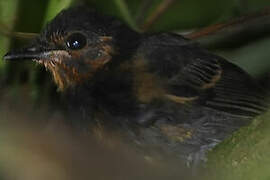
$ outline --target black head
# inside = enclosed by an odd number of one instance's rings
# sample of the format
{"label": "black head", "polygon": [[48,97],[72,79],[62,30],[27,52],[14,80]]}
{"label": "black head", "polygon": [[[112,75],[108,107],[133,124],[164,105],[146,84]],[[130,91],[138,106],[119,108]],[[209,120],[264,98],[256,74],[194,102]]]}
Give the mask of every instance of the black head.
{"label": "black head", "polygon": [[31,59],[43,65],[50,70],[58,87],[62,90],[68,87],[77,85],[88,80],[97,72],[105,68],[109,64],[111,63],[112,57],[120,53],[122,47],[123,47],[135,40],[138,34],[130,29],[120,21],[111,17],[101,15],[92,10],[85,7],[80,6],[64,10],[58,14],[46,27],[40,35],[29,47],[9,52],[4,58],[6,60],[27,59]]}

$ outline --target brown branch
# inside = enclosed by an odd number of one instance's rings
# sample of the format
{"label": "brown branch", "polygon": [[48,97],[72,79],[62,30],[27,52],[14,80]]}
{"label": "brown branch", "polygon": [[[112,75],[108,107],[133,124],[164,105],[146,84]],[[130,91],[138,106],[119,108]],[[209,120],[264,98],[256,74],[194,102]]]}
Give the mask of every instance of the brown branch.
{"label": "brown branch", "polygon": [[244,24],[248,24],[258,19],[263,18],[270,15],[270,7],[266,8],[263,11],[248,15],[232,20],[226,23],[222,23],[209,26],[200,30],[186,35],[187,38],[194,39],[198,39],[206,36],[213,35],[223,30],[225,30],[241,26]]}
{"label": "brown branch", "polygon": [[160,16],[162,16],[163,13],[166,12],[167,9],[175,2],[177,1],[173,0],[163,0],[163,1],[156,9],[147,19],[145,23],[143,24],[142,29],[143,31],[147,31],[156,21]]}
{"label": "brown branch", "polygon": [[32,39],[38,36],[38,34],[36,33],[32,33],[18,32],[14,32],[11,30],[10,29],[12,28],[10,28],[4,24],[0,22],[0,34],[1,34],[8,37],[22,39]]}

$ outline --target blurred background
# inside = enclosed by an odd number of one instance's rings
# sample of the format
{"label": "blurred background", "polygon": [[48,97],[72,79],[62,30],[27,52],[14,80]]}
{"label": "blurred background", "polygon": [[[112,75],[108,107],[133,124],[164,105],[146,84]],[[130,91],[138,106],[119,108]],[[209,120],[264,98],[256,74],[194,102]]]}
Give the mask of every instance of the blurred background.
{"label": "blurred background", "polygon": [[[65,127],[60,109],[61,105],[59,95],[55,86],[52,81],[49,73],[42,67],[30,62],[8,62],[0,61],[0,180],[2,175],[3,179],[85,179],[92,178],[87,173],[90,168],[97,179],[135,179],[139,177],[147,179],[157,179],[186,177],[184,171],[180,171],[173,165],[166,167],[157,165],[153,167],[138,158],[129,149],[123,153],[123,148],[117,140],[113,140],[114,148],[105,148],[94,139],[89,140],[71,135],[72,131]],[[192,39],[211,51],[224,57],[240,66],[252,75],[266,90],[270,90],[270,0],[136,0],[48,0],[44,1],[30,0],[0,0],[0,57],[4,56],[9,49],[24,46],[58,13],[63,9],[73,5],[84,3],[102,13],[118,17],[127,23],[133,29],[140,32],[161,32],[168,31],[181,34]],[[248,148],[240,149],[248,154],[252,154],[260,148],[259,152],[263,154],[251,160],[251,167],[256,167],[258,163],[262,166],[260,159],[269,160],[263,152],[270,150],[267,131],[261,131],[260,126],[268,127],[267,118],[262,118],[250,127],[221,146],[235,148],[229,145],[236,139],[245,144],[255,143],[256,150],[250,152]],[[224,151],[223,147],[218,149],[214,156],[225,157],[235,153],[229,164],[225,164],[228,170],[236,169],[234,161],[239,167],[235,174],[245,174],[244,168],[246,164],[240,166],[236,158],[241,157],[238,150],[234,151]],[[242,142],[250,136],[259,137],[253,141]],[[251,178],[258,177],[256,173],[252,176],[245,175],[245,178]],[[212,163],[220,164],[222,158],[214,158],[219,160]],[[266,174],[259,177],[266,179],[270,174]],[[74,148],[83,144],[85,148]],[[101,153],[100,160],[95,156]],[[119,159],[124,162],[119,166]],[[244,176],[237,176],[238,180]],[[231,179],[236,177],[232,174]]]}

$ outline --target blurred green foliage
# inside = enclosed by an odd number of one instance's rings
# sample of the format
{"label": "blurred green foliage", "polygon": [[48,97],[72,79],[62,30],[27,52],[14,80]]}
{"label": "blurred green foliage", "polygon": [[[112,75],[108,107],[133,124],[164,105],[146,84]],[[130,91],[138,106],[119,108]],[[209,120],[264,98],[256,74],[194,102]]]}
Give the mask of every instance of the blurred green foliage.
{"label": "blurred green foliage", "polygon": [[[15,0],[13,2],[0,0],[0,20],[1,18],[0,25],[0,29],[1,29],[5,28],[5,24],[8,28],[11,28],[14,24],[14,20],[16,15],[16,11],[18,2]],[[0,35],[1,38],[0,43],[0,56],[2,56],[8,49],[10,44],[9,37],[5,36],[3,35],[4,34]],[[0,67],[1,73],[3,70],[3,61],[1,61],[0,63]],[[4,31],[3,29],[1,32]],[[12,10],[12,11],[10,10],[11,8]]]}
{"label": "blurred green foliage", "polygon": [[269,167],[270,169],[270,133],[269,131],[270,127],[270,123],[269,119],[270,115],[270,111],[268,113],[254,120],[250,126],[243,128],[238,132],[237,132],[230,138],[226,140],[221,144],[215,148],[209,156],[208,168],[209,168],[208,174],[206,175],[206,179],[210,179],[231,180],[268,180],[270,176]]}

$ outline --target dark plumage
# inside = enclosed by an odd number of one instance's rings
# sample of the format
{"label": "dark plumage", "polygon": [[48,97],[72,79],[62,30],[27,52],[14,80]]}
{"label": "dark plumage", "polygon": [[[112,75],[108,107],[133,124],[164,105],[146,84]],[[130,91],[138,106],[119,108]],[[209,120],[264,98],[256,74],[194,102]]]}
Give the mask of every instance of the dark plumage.
{"label": "dark plumage", "polygon": [[129,143],[140,151],[151,156],[151,152],[160,152],[163,158],[169,156],[182,158],[190,162],[197,162],[205,157],[205,152],[214,146],[240,127],[249,123],[253,117],[260,114],[265,109],[263,92],[247,73],[232,63],[201,48],[195,43],[181,36],[172,33],[140,34],[132,30],[115,18],[104,16],[83,7],[75,7],[61,12],[46,28],[30,47],[8,53],[4,58],[8,60],[17,59],[31,59],[44,65],[51,72],[56,83],[69,105],[70,111],[74,118],[72,123],[85,127],[90,127],[100,126],[106,130],[119,132]]}

